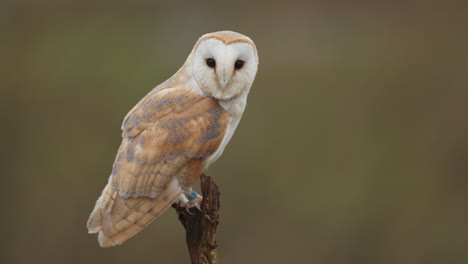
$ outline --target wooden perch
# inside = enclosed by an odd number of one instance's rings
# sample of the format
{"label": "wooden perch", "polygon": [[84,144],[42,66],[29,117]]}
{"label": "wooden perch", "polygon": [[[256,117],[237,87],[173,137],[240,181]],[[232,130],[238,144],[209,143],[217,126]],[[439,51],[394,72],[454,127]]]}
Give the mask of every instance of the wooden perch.
{"label": "wooden perch", "polygon": [[203,199],[201,203],[201,211],[195,207],[188,210],[186,208],[178,207],[175,203],[173,206],[177,211],[179,220],[186,230],[186,240],[192,264],[210,264],[217,263],[216,246],[216,230],[219,222],[220,194],[219,189],[210,176],[202,174],[200,178],[201,182],[201,187]]}

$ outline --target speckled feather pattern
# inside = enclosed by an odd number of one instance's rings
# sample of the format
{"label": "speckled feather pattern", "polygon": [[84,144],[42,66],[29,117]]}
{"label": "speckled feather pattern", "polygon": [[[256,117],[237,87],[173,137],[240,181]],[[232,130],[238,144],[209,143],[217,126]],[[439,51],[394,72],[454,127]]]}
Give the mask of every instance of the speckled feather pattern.
{"label": "speckled feather pattern", "polygon": [[[146,220],[155,219],[159,214],[152,214],[154,205],[160,205],[164,210],[183,192],[184,188],[192,186],[204,169],[204,160],[216,151],[224,136],[227,126],[231,120],[229,113],[221,107],[215,99],[194,94],[182,88],[169,88],[146,97],[145,101],[128,117],[123,126],[123,140],[115,159],[109,184],[104,191],[102,203],[94,214],[98,217],[91,217],[88,226],[95,228],[100,232],[100,241],[102,246],[112,246],[121,243],[130,237],[119,233],[132,234],[151,222]],[[177,179],[175,188],[177,190],[169,194],[168,187],[173,177]],[[170,197],[165,199],[159,197]]]}
{"label": "speckled feather pattern", "polygon": [[186,165],[190,165],[194,162],[201,162],[217,149],[223,137],[230,119],[229,113],[222,108],[215,99],[198,95],[188,92],[184,89],[176,89],[172,88],[160,92],[147,98],[145,102],[124,122],[124,137],[113,166],[111,186],[122,196],[126,198],[134,198],[146,196],[153,198],[165,189],[171,177],[176,176],[184,186],[191,186],[196,180],[200,171],[186,171],[182,170]]}

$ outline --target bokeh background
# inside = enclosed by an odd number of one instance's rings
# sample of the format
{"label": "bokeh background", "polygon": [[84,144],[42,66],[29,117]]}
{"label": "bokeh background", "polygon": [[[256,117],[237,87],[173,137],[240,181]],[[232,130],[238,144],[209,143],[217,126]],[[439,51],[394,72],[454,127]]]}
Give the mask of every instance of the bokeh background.
{"label": "bokeh background", "polygon": [[246,34],[256,42],[260,57],[260,66],[242,122],[223,156],[208,172],[216,180],[222,191],[221,223],[218,234],[220,263],[468,263],[468,8],[463,2],[295,1],[168,2],[138,1],[16,1],[1,0],[0,5],[0,78],[2,199],[0,263],[189,263],[183,230],[172,209],[138,235],[121,246],[109,249],[99,249],[95,236],[87,234],[85,222],[109,175],[120,140],[120,126],[124,116],[147,92],[173,74],[182,64],[199,36],[208,32],[229,29]]}

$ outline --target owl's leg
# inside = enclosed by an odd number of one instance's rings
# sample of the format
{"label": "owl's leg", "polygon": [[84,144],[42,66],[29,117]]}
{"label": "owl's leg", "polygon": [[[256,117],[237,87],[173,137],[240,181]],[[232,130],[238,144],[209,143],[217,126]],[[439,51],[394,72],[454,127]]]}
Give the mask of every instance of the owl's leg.
{"label": "owl's leg", "polygon": [[187,197],[189,201],[189,208],[192,207],[198,207],[196,208],[200,209],[202,199],[204,198],[195,191],[193,189],[192,191]]}
{"label": "owl's leg", "polygon": [[189,188],[185,194],[181,194],[179,198],[179,206],[188,208],[197,207],[199,210],[200,208],[201,203],[202,199],[202,196],[197,193],[196,191],[192,190],[192,188]]}
{"label": "owl's leg", "polygon": [[190,202],[185,195],[186,194],[181,194],[179,197],[178,202],[179,200],[179,206],[182,207],[187,207],[187,204]]}

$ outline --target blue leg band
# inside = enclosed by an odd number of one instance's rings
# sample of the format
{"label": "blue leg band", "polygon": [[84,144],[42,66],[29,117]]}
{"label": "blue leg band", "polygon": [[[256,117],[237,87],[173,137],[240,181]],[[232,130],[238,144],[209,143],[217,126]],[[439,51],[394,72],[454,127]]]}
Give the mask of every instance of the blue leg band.
{"label": "blue leg band", "polygon": [[197,196],[197,192],[193,190],[191,194],[187,197],[190,201],[194,200]]}

